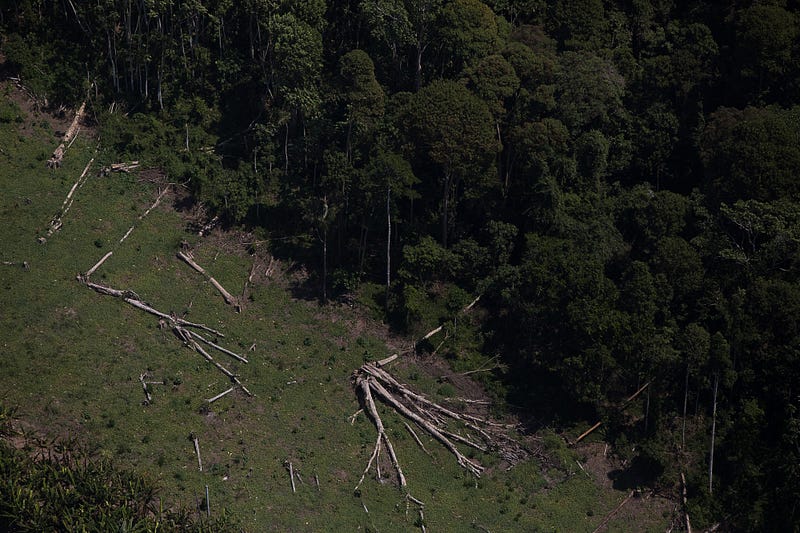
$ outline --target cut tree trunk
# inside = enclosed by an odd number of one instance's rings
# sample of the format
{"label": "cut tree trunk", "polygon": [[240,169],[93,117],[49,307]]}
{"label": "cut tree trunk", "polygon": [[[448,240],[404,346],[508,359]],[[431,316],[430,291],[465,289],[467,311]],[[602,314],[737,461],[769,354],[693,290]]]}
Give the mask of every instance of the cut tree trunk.
{"label": "cut tree trunk", "polygon": [[47,237],[51,236],[63,226],[63,218],[69,210],[74,200],[74,195],[77,189],[83,186],[83,185],[88,178],[88,172],[95,158],[91,158],[83,171],[68,193],[58,213],[54,216],[49,225],[47,232]]}
{"label": "cut tree trunk", "polygon": [[632,490],[628,495],[615,509],[611,511],[597,527],[592,533],[599,533],[618,512],[627,504],[634,495],[636,491]]}
{"label": "cut tree trunk", "polygon": [[241,311],[241,307],[237,298],[229,293],[216,279],[209,274],[191,258],[189,254],[179,251],[177,253],[177,257],[184,261],[195,270],[207,278],[210,283],[218,290],[228,304],[234,306],[237,311]]}
{"label": "cut tree trunk", "polygon": [[47,162],[48,168],[58,168],[60,167],[67,148],[71,145],[71,141],[76,137],[80,127],[80,123],[85,113],[85,101],[77,111],[70,126],[64,136],[61,142]]}

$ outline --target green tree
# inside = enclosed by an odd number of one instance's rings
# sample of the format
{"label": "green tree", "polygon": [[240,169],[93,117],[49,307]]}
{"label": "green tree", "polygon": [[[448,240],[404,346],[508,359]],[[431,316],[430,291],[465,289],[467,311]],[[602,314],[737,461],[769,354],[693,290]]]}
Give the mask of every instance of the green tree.
{"label": "green tree", "polygon": [[479,0],[449,0],[443,7],[439,20],[438,36],[443,50],[442,64],[446,67],[444,72],[460,73],[464,67],[497,51],[500,44],[500,39],[496,16],[488,6]]}
{"label": "green tree", "polygon": [[490,113],[486,104],[460,84],[444,80],[435,82],[421,90],[414,96],[409,109],[409,137],[413,139],[419,151],[437,167],[441,189],[441,244],[447,247],[450,228],[457,201],[457,192],[462,182],[466,195],[479,195],[484,188],[492,184],[486,177],[499,147]]}
{"label": "green tree", "polygon": [[730,202],[739,199],[751,199],[767,201],[783,198],[800,199],[800,182],[795,177],[800,174],[800,106],[785,110],[776,107],[758,108],[749,107],[743,110],[721,108],[712,114],[700,139],[701,154],[706,173],[706,192],[713,198]]}
{"label": "green tree", "polygon": [[785,78],[787,74],[797,75],[798,69],[797,40],[800,35],[800,27],[796,14],[777,3],[763,3],[759,2],[736,13],[735,31],[736,35],[735,59],[740,69],[740,76],[750,84],[753,96],[757,102],[776,93],[780,94],[784,89],[780,82],[788,82],[793,89],[798,85]]}

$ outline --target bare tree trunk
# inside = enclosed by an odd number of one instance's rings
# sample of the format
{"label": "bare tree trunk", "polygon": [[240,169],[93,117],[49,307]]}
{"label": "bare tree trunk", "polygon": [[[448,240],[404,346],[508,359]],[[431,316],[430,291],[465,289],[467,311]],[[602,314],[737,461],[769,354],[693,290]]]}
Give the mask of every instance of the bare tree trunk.
{"label": "bare tree trunk", "polygon": [[422,68],[422,59],[424,47],[421,41],[418,41],[416,49],[415,82],[415,92],[420,90],[421,86]]}
{"label": "bare tree trunk", "polygon": [[448,171],[448,173],[445,178],[443,190],[442,224],[442,232],[441,241],[444,248],[448,248],[448,223],[449,205],[449,201],[451,178]]}
{"label": "bare tree trunk", "polygon": [[685,447],[685,438],[686,420],[688,397],[689,371],[689,366],[687,362],[685,377],[685,387],[683,407],[682,435],[681,442],[681,448],[684,449]]}
{"label": "bare tree trunk", "polygon": [[713,401],[712,418],[712,427],[709,460],[709,494],[713,494],[713,469],[714,455],[715,437],[716,421],[717,401],[717,397],[719,378],[719,374],[715,372],[714,381]]}
{"label": "bare tree trunk", "polygon": [[392,236],[391,227],[390,193],[391,190],[389,186],[387,189],[386,203],[387,223],[387,236],[386,259],[386,300],[385,306],[388,311],[390,286],[391,282],[391,240]]}
{"label": "bare tree trunk", "polygon": [[323,247],[323,264],[322,287],[322,298],[323,302],[327,302],[327,261],[328,257],[327,244],[327,228],[324,228],[323,233],[323,237],[322,241]]}

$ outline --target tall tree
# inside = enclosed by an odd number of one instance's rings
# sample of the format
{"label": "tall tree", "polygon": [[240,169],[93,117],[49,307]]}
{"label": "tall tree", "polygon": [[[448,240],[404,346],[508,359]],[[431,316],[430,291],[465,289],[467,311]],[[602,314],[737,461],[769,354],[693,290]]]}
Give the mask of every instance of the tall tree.
{"label": "tall tree", "polygon": [[459,187],[462,183],[466,194],[479,194],[483,188],[493,185],[489,173],[499,146],[494,129],[492,117],[486,104],[459,83],[443,80],[435,82],[419,91],[410,103],[407,116],[409,138],[413,139],[420,154],[434,164],[437,170],[441,192],[441,243],[446,248]]}

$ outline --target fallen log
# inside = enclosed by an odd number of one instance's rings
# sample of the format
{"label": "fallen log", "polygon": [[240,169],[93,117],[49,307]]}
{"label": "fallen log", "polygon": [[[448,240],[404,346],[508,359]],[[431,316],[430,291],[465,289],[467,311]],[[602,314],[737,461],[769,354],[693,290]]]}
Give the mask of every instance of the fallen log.
{"label": "fallen log", "polygon": [[[415,346],[428,339],[434,335],[440,332],[444,329],[445,323],[444,323],[431,330],[418,340]],[[458,314],[464,313],[472,309],[477,303],[480,299],[482,295],[478,295],[475,299],[466,306],[460,310]],[[441,348],[441,343],[436,349],[437,352],[440,346]]]}
{"label": "fallen log", "polygon": [[234,306],[237,311],[241,311],[241,307],[237,298],[232,295],[213,277],[209,274],[187,254],[180,251],[175,255],[195,270],[207,278],[207,279],[220,293],[228,304]]}
{"label": "fallen log", "polygon": [[145,405],[148,405],[152,403],[152,398],[150,392],[148,391],[147,384],[144,379],[146,375],[147,374],[141,374],[139,378],[143,388],[146,400],[145,401]]}
{"label": "fallen log", "polygon": [[179,326],[175,326],[173,329],[180,338],[196,351],[201,354],[204,358],[218,369],[229,378],[234,383],[240,387],[248,396],[254,396],[241,382],[238,377],[222,365],[213,359],[214,358],[195,341],[192,338],[191,332]]}
{"label": "fallen log", "polygon": [[89,169],[94,161],[94,157],[90,159],[90,160],[79,177],[73,185],[62,204],[61,208],[57,214],[51,219],[47,233],[47,237],[51,236],[63,226],[63,222],[62,220],[69,210],[74,200],[74,194],[77,189],[83,186],[88,177],[87,177]]}
{"label": "fallen log", "polygon": [[99,261],[86,272],[83,276],[88,280],[93,273],[113,254],[113,251],[110,251],[104,255]]}
{"label": "fallen log", "polygon": [[80,282],[99,293],[120,298],[127,303],[150,314],[184,327],[191,327],[203,330],[223,338],[224,334],[216,330],[205,325],[188,321],[174,315],[164,313],[153,308],[142,301],[135,292],[128,290],[120,290],[98,284],[90,281],[80,274],[77,277]]}
{"label": "fallen log", "polygon": [[60,167],[66,150],[77,135],[80,127],[80,123],[85,113],[85,101],[78,110],[71,124],[63,137],[61,142],[47,162],[48,168],[56,168]]}
{"label": "fallen log", "polygon": [[225,396],[234,390],[235,387],[230,387],[230,388],[215,396],[211,398],[206,400],[206,402],[210,404]]}
{"label": "fallen log", "polygon": [[250,362],[245,358],[217,344],[190,330],[187,330],[190,335],[194,338],[240,361],[244,363]]}
{"label": "fallen log", "polygon": [[199,470],[201,473],[203,470],[201,456],[200,452],[199,441],[196,435],[192,434],[191,437],[193,440],[195,450],[197,458]]}
{"label": "fallen log", "polygon": [[[625,400],[620,407],[621,410],[625,409],[627,405],[642,393],[651,383],[650,380],[642,386],[634,393]],[[602,421],[599,421],[579,436],[572,444],[573,445],[578,443],[602,425]]]}
{"label": "fallen log", "polygon": [[[137,220],[140,221],[144,219],[160,202],[163,197],[170,189],[170,185],[168,185],[159,194],[154,202],[144,213],[139,216]],[[119,245],[120,244],[125,241],[135,228],[137,224],[133,224],[127,231],[119,241]]]}
{"label": "fallen log", "polygon": [[634,490],[631,490],[627,497],[613,510],[609,513],[597,527],[592,533],[599,533],[608,523],[619,511],[622,507],[628,503],[630,499],[634,496],[635,492]]}
{"label": "fallen log", "polygon": [[687,533],[692,533],[692,528],[688,511],[687,490],[687,486],[685,476],[683,472],[681,472],[680,477],[681,477],[682,495],[682,504],[684,519],[684,523]]}
{"label": "fallen log", "polygon": [[291,486],[293,494],[294,493],[296,493],[296,487],[294,477],[294,473],[293,466],[291,461],[286,461],[285,464],[287,466],[290,478]]}
{"label": "fallen log", "polygon": [[128,173],[133,170],[139,167],[139,161],[133,161],[129,163],[115,163],[102,169],[103,174],[107,174],[111,172],[115,172]]}
{"label": "fallen log", "polygon": [[195,350],[227,376],[249,396],[254,396],[236,376],[221,364],[214,360],[212,356],[198,344],[195,338],[199,338],[212,347],[246,362],[246,360],[237,354],[203,338],[196,333],[186,328],[191,327],[204,330],[219,336],[224,336],[219,332],[204,325],[186,321],[172,314],[171,315],[158,311],[142,301],[133,291],[115,289],[89,281],[85,276],[78,274],[78,281],[99,293],[120,298],[127,303],[137,308],[159,317],[165,324],[169,321],[175,334],[188,346]]}

